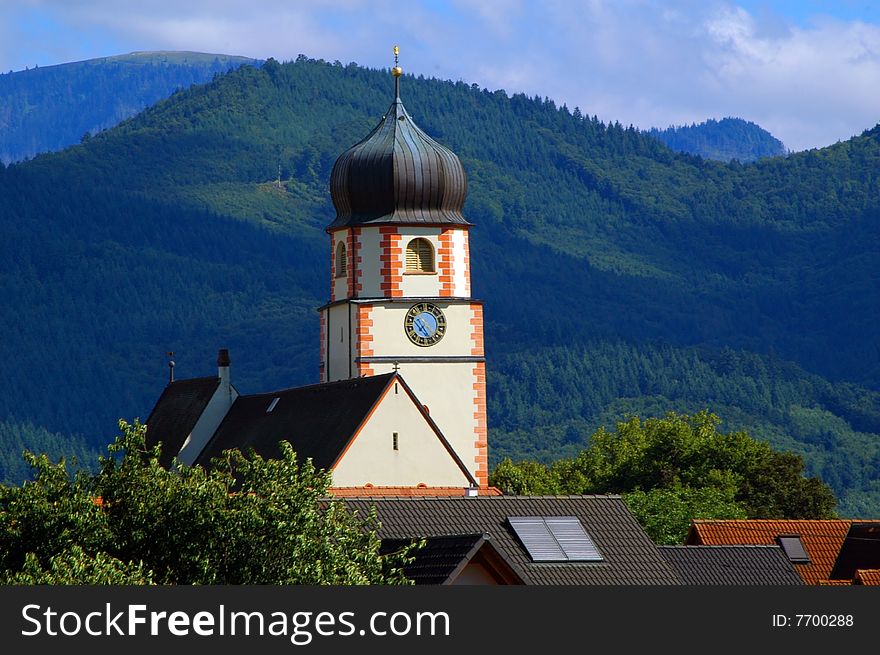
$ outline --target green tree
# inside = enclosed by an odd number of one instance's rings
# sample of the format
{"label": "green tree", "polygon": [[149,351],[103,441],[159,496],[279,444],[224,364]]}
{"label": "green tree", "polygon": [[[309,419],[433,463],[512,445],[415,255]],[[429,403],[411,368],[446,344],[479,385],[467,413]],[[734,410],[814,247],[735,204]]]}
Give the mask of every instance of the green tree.
{"label": "green tree", "polygon": [[652,538],[661,543],[676,543],[684,537],[692,518],[829,518],[834,516],[835,498],[829,487],[816,478],[804,478],[804,462],[797,454],[776,452],[767,444],[752,438],[744,431],[724,433],[717,430],[721,419],[705,410],[693,415],[670,413],[664,418],[640,419],[636,417],[618,424],[614,433],[601,428],[592,437],[591,445],[574,458],[561,459],[548,466],[528,461],[516,463],[506,459],[493,472],[489,482],[503,490],[518,494],[557,493],[620,493]]}
{"label": "green tree", "polygon": [[0,487],[0,578],[11,583],[36,583],[283,584],[362,584],[407,583],[400,569],[406,561],[406,551],[381,557],[374,514],[362,518],[349,513],[341,502],[327,499],[330,475],[314,468],[311,461],[300,462],[287,442],[281,444],[282,458],[274,461],[229,450],[209,468],[179,466],[170,471],[159,464],[159,448],[146,448],[143,425],[120,422],[121,432],[95,475],[81,471],[71,477],[63,462],[51,464],[46,457],[27,456],[34,469],[34,480],[17,487]]}
{"label": "green tree", "polygon": [[656,543],[669,544],[682,544],[693,518],[729,519],[744,519],[748,517],[742,506],[733,499],[733,490],[728,487],[690,487],[676,484],[669,487],[657,488],[646,491],[639,489],[623,494],[625,502],[636,518]]}
{"label": "green tree", "polygon": [[80,546],[72,546],[70,549],[51,557],[48,568],[43,568],[35,553],[27,553],[22,570],[15,572],[7,571],[0,579],[0,584],[11,585],[145,585],[154,584],[152,573],[146,569],[142,563],[125,563],[103,552],[89,555]]}
{"label": "green tree", "polygon": [[520,495],[549,495],[561,493],[561,483],[553,470],[541,463],[527,460],[515,463],[511,459],[507,458],[500,462],[492,474],[491,484],[501,489],[504,493]]}

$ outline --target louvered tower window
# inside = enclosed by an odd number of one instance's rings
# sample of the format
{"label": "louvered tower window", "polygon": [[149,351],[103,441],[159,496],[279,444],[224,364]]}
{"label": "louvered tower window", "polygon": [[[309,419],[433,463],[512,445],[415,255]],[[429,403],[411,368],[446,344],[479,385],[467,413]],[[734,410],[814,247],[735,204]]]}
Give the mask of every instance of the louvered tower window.
{"label": "louvered tower window", "polygon": [[434,272],[434,254],[432,246],[428,240],[421,238],[416,238],[409,242],[406,249],[406,272]]}
{"label": "louvered tower window", "polygon": [[337,245],[335,258],[336,274],[336,278],[347,276],[347,263],[346,248],[344,242],[340,241]]}

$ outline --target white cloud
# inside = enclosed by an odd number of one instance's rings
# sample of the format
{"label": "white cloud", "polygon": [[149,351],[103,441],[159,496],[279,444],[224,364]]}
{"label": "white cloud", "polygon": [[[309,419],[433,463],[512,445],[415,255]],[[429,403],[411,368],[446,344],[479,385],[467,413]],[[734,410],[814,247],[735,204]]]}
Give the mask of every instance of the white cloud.
{"label": "white cloud", "polygon": [[856,22],[846,23],[826,19],[807,28],[794,27],[785,35],[772,39],[760,37],[752,18],[740,10],[736,15],[726,13],[707,22],[707,32],[717,47],[706,49],[707,70],[714,71],[711,87],[719,102],[726,102],[727,106],[751,110],[756,121],[777,134],[785,134],[788,145],[797,148],[826,144],[873,126],[880,118],[880,27]]}
{"label": "white cloud", "polygon": [[[4,2],[0,9],[0,70],[17,67],[12,62],[49,64],[65,53],[81,58],[138,49],[185,49],[292,60],[297,54],[380,67],[391,66],[390,45],[400,43],[405,71],[550,97],[601,118],[647,128],[734,115],[758,122],[795,149],[824,145],[856,134],[880,121],[880,25],[828,17],[794,23],[777,14],[751,14],[731,0],[599,0],[577,1],[553,0],[430,0],[402,3],[397,0],[260,0],[251,4],[235,0],[153,0],[149,4],[132,0],[92,0],[81,4],[62,0],[29,0],[25,2]],[[23,16],[34,12],[48,22],[37,37],[11,28]]]}

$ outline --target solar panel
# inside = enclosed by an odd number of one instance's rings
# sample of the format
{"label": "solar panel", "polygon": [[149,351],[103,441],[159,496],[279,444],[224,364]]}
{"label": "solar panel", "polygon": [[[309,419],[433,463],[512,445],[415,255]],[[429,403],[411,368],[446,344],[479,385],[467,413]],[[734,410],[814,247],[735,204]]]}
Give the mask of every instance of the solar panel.
{"label": "solar panel", "polygon": [[566,556],[560,545],[552,535],[545,521],[539,517],[507,517],[516,534],[534,561],[539,562],[567,561]]}
{"label": "solar panel", "polygon": [[551,532],[557,540],[570,561],[602,561],[602,557],[594,543],[576,517],[549,517],[545,520]]}
{"label": "solar panel", "polygon": [[802,543],[799,535],[779,535],[776,540],[782,548],[792,563],[810,563],[810,558]]}
{"label": "solar panel", "polygon": [[519,539],[534,562],[603,561],[603,557],[581,524],[578,518],[573,516],[559,516],[557,517],[508,517],[508,521]]}

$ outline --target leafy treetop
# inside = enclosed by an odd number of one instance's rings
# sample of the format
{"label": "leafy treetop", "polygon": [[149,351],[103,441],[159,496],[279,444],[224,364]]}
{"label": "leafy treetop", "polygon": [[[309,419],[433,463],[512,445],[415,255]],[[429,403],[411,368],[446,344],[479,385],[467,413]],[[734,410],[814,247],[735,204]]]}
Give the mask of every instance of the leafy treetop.
{"label": "leafy treetop", "polygon": [[18,486],[0,487],[0,580],[7,583],[140,584],[356,584],[407,583],[399,568],[405,563],[405,551],[381,557],[375,531],[375,513],[363,518],[350,514],[341,502],[327,499],[330,474],[315,469],[310,460],[300,463],[287,441],[281,444],[282,458],[275,461],[227,450],[210,468],[179,466],[170,471],[159,464],[159,448],[146,448],[144,425],[119,422],[122,432],[101,462],[98,474],[81,471],[71,477],[63,462],[51,464],[46,456],[26,455],[34,471],[34,480]]}
{"label": "leafy treetop", "polygon": [[720,419],[713,414],[703,411],[693,415],[670,413],[664,418],[640,419],[636,417],[618,424],[615,433],[600,428],[593,436],[591,445],[574,458],[558,460],[549,466],[529,461],[515,463],[506,458],[493,472],[490,483],[510,492],[521,494],[552,494],[613,493],[622,494],[633,512],[655,540],[665,543],[681,542],[693,518],[829,518],[834,516],[835,496],[821,480],[803,477],[804,461],[796,454],[774,451],[768,444],[754,439],[743,431],[724,434],[718,430]]}

